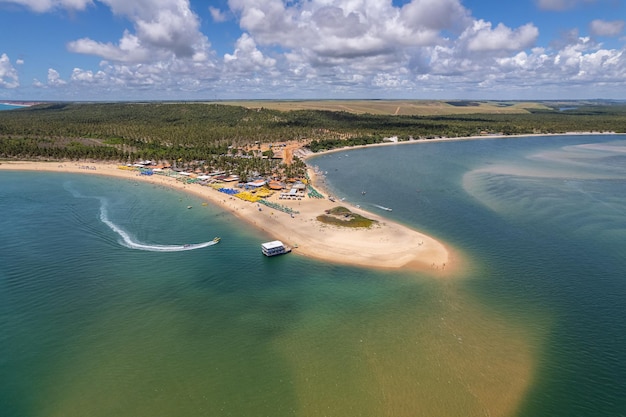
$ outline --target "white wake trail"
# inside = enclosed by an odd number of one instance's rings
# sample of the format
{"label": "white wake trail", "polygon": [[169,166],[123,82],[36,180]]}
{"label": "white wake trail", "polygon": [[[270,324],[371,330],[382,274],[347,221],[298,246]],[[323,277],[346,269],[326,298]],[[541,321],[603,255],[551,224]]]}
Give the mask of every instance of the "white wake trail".
{"label": "white wake trail", "polygon": [[217,244],[219,242],[215,240],[200,243],[180,245],[168,245],[146,244],[133,239],[129,233],[109,219],[106,206],[107,202],[104,197],[94,197],[84,196],[66,184],[66,188],[75,198],[92,198],[100,200],[100,220],[122,239],[118,242],[123,246],[132,249],[155,252],[177,252],[194,250],[203,248]]}
{"label": "white wake trail", "polygon": [[373,206],[386,211],[392,211],[392,209],[387,207],[376,204],[372,204]]}

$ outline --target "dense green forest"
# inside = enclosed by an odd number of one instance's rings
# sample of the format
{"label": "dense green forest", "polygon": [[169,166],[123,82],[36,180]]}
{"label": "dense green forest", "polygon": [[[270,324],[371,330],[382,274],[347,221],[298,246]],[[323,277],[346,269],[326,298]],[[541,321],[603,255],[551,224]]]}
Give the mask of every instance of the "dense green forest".
{"label": "dense green forest", "polygon": [[[487,133],[496,134],[560,133],[573,131],[626,132],[626,105],[614,104],[584,105],[563,110],[554,105],[552,109],[532,110],[525,114],[484,114],[425,116],[407,116],[356,114],[345,112],[313,110],[282,111],[265,109],[251,109],[229,105],[197,103],[48,103],[17,110],[0,112],[0,158],[43,159],[93,159],[131,162],[140,159],[175,161],[186,164],[209,160],[215,166],[230,167],[238,164],[232,149],[255,143],[273,143],[291,140],[300,141],[314,152],[341,146],[377,143],[389,137],[396,137],[400,140],[469,136]],[[273,168],[257,160],[255,170],[263,171]]]}

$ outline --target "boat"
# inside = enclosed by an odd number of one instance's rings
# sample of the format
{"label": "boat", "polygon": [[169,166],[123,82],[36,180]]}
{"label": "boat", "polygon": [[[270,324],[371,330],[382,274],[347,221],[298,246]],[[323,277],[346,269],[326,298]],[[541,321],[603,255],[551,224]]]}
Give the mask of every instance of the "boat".
{"label": "boat", "polygon": [[285,254],[291,252],[291,248],[285,245],[278,240],[262,243],[261,247],[263,255],[270,257]]}
{"label": "boat", "polygon": [[193,207],[189,205],[188,207],[187,205],[187,209],[191,209]]}
{"label": "boat", "polygon": [[213,242],[218,243],[220,242],[221,238],[219,237],[215,237],[213,240]]}

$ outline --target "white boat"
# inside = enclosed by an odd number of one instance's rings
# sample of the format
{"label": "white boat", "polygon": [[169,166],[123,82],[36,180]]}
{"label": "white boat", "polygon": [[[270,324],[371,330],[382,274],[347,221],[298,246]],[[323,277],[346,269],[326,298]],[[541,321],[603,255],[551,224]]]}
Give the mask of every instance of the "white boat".
{"label": "white boat", "polygon": [[262,243],[261,248],[264,255],[269,257],[284,254],[291,252],[291,248],[286,246],[278,240]]}

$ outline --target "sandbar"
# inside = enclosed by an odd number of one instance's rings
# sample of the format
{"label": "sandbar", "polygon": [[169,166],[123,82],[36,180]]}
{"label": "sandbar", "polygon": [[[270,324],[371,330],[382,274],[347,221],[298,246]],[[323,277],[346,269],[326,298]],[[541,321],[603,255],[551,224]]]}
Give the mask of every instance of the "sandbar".
{"label": "sandbar", "polygon": [[[299,213],[293,215],[262,205],[245,201],[220,192],[210,187],[197,184],[187,184],[170,177],[161,175],[142,176],[136,171],[119,169],[119,163],[91,162],[57,162],[1,161],[0,170],[57,172],[108,176],[140,182],[156,184],[177,189],[196,195],[208,203],[221,207],[247,223],[265,232],[272,239],[280,240],[293,248],[293,253],[323,261],[369,268],[432,272],[441,276],[449,276],[458,264],[458,260],[449,246],[430,236],[381,216],[344,203],[333,202],[326,198],[303,198],[299,200],[278,200],[278,192],[267,200],[289,207]],[[376,221],[375,225],[369,228],[353,228],[329,225],[319,222],[316,218],[326,211],[340,205],[347,207],[354,212]],[[315,182],[314,172],[309,170],[314,187],[324,193]]]}

